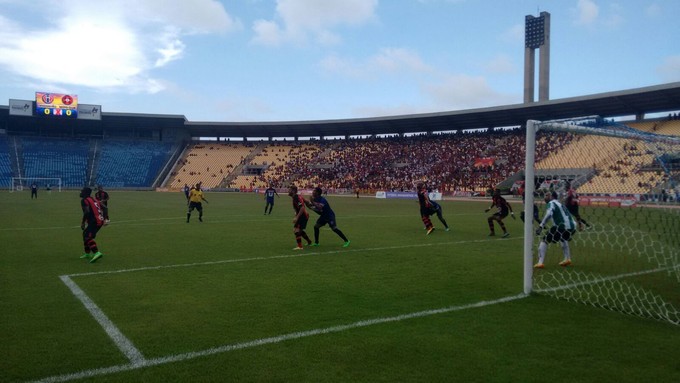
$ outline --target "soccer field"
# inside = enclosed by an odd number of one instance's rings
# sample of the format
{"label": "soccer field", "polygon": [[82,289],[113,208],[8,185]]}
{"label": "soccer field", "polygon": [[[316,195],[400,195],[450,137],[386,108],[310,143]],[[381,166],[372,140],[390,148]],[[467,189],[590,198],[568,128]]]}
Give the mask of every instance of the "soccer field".
{"label": "soccer field", "polygon": [[[131,192],[111,191],[110,222],[96,237],[104,257],[92,265],[83,259],[78,191],[42,193],[33,201],[28,192],[0,193],[0,334],[4,352],[0,364],[0,382],[49,381],[126,382],[455,382],[604,382],[680,382],[680,329],[667,323],[635,317],[540,295],[522,296],[522,221],[506,219],[510,238],[487,237],[487,199],[476,202],[442,201],[445,217],[453,230],[445,232],[435,216],[433,221],[438,230],[426,237],[416,201],[329,196],[339,226],[352,242],[349,248],[326,226],[321,231],[320,245],[296,253],[292,226],[293,210],[288,196],[277,198],[272,215],[263,215],[265,201],[261,195],[232,193],[206,193],[204,222],[200,223],[196,211],[187,225],[185,199],[181,193]],[[307,231],[313,237],[314,212]]]}

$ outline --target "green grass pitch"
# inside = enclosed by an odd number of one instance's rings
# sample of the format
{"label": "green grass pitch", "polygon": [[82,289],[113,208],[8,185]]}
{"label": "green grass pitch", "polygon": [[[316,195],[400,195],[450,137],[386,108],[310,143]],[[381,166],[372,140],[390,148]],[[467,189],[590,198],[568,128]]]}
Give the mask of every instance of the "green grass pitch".
{"label": "green grass pitch", "polygon": [[[330,196],[328,200],[336,212],[338,225],[351,240],[351,247],[341,248],[342,240],[326,227],[321,230],[321,247],[295,252],[290,197],[277,198],[272,215],[265,215],[262,195],[206,193],[204,223],[199,223],[196,211],[187,225],[185,197],[179,193],[111,191],[111,224],[102,229],[96,239],[105,256],[93,265],[83,260],[78,191],[42,193],[33,201],[28,192],[0,193],[0,337],[3,353],[0,363],[0,382],[53,381],[122,382],[568,382],[680,382],[680,332],[677,326],[538,295],[522,298],[522,221],[506,219],[511,238],[487,238],[486,209],[490,201],[468,202],[443,201],[444,215],[453,229],[447,233],[434,216],[436,231],[426,237],[416,201]],[[316,214],[311,212],[308,233],[312,236]],[[82,294],[78,295],[65,283],[70,281]],[[85,307],[83,298],[97,307]]]}

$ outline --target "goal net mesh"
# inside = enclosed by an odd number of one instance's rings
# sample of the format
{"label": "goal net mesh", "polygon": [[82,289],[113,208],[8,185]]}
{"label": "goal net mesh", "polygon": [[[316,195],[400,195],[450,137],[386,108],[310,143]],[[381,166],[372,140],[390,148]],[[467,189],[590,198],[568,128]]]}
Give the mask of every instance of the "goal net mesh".
{"label": "goal net mesh", "polygon": [[34,177],[12,177],[10,184],[10,192],[15,192],[27,190],[29,191],[31,190],[31,186],[35,184],[40,190],[48,190],[61,191],[62,187],[62,178]]}
{"label": "goal net mesh", "polygon": [[[678,196],[680,189],[680,121],[646,122],[626,125],[597,118],[586,118],[578,120],[528,123],[535,128],[534,192],[533,199],[542,221],[546,208],[544,194],[555,192],[565,208],[576,197],[579,212],[571,214],[577,222],[577,228],[568,244],[572,264],[564,267],[559,264],[565,258],[561,242],[549,244],[542,268],[533,268],[532,291],[640,317],[652,318],[680,325],[680,207]],[[538,247],[545,233],[536,236],[538,221],[534,220],[533,229],[524,235],[533,236],[533,264],[538,263]],[[553,223],[548,221],[546,229]]]}

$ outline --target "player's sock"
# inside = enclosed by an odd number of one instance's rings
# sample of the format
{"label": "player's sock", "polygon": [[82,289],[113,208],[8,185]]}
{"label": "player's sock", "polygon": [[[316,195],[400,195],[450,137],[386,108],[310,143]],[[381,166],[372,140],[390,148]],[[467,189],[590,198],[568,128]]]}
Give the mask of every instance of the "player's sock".
{"label": "player's sock", "polygon": [[421,217],[421,218],[424,224],[426,229],[428,230],[433,227],[432,223],[429,217],[425,215]]}
{"label": "player's sock", "polygon": [[319,232],[320,232],[319,228],[315,226],[314,229],[314,242],[318,244],[319,242]]}
{"label": "player's sock", "polygon": [[569,243],[566,241],[561,241],[561,245],[563,252],[564,257],[564,261],[570,261],[570,250]]}
{"label": "player's sock", "polygon": [[492,218],[488,218],[487,220],[490,232],[490,235],[493,235],[494,233],[494,227],[493,220]]}
{"label": "player's sock", "polygon": [[539,257],[538,263],[543,265],[545,257],[547,249],[548,246],[546,242],[542,241],[539,245],[538,249]]}
{"label": "player's sock", "polygon": [[337,228],[333,229],[332,229],[344,242],[348,242],[348,240],[347,238],[341,230]]}
{"label": "player's sock", "polygon": [[188,212],[186,222],[189,223],[191,214],[189,213]]}
{"label": "player's sock", "polygon": [[446,221],[441,214],[438,214],[438,218],[443,225],[447,230],[449,226],[448,225]]}
{"label": "player's sock", "polygon": [[301,234],[302,238],[304,238],[308,243],[308,245],[311,245],[312,243],[311,239],[309,237],[304,230],[303,232],[302,230]]}
{"label": "player's sock", "polygon": [[296,235],[296,240],[298,247],[302,247],[301,235],[300,237],[300,235]]}

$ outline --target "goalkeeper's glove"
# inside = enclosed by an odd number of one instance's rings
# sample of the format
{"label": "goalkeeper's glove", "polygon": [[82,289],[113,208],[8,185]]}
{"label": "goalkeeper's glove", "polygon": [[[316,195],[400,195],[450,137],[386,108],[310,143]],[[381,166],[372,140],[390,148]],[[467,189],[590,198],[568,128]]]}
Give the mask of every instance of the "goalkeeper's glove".
{"label": "goalkeeper's glove", "polygon": [[541,227],[540,225],[536,230],[536,235],[540,235],[543,229],[542,225]]}
{"label": "goalkeeper's glove", "polygon": [[512,218],[515,219],[516,219],[515,214],[514,216],[514,212],[512,212],[510,213]]}

